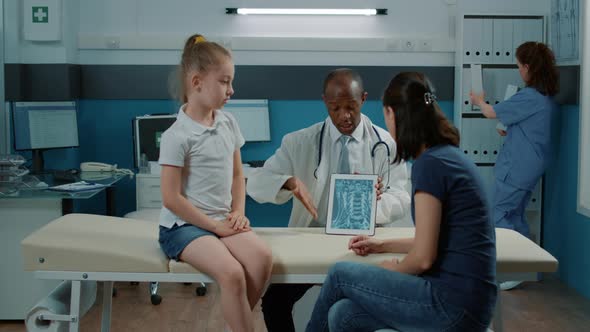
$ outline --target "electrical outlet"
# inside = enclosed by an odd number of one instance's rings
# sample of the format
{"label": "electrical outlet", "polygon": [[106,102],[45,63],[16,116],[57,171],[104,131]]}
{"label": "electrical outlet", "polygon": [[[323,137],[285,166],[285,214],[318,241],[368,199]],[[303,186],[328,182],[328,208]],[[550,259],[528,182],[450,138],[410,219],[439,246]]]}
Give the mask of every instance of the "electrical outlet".
{"label": "electrical outlet", "polygon": [[112,49],[119,49],[120,47],[120,38],[118,37],[105,37],[105,43],[107,48]]}
{"label": "electrical outlet", "polygon": [[415,41],[407,39],[403,39],[405,40],[402,40],[402,48],[401,46],[402,51],[409,52],[414,51],[416,46],[415,43],[416,45]]}

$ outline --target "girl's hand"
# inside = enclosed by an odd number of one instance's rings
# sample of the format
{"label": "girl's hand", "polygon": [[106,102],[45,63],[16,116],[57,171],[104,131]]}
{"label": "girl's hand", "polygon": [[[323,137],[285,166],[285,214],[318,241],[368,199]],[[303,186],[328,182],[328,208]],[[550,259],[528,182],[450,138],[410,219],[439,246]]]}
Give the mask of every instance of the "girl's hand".
{"label": "girl's hand", "polygon": [[501,129],[497,129],[498,134],[501,136],[505,136],[507,135],[507,131]]}
{"label": "girl's hand", "polygon": [[398,266],[400,262],[398,258],[394,258],[390,260],[386,260],[380,263],[379,266],[385,269],[393,271],[397,271],[397,264]]}
{"label": "girl's hand", "polygon": [[243,231],[240,231],[234,230],[232,226],[228,220],[223,220],[225,221],[217,221],[214,229],[213,232],[221,238],[231,236],[239,233]]}
{"label": "girl's hand", "polygon": [[[213,232],[221,238],[231,236],[240,233],[250,231],[251,229],[249,225],[249,221],[246,217],[242,216],[243,218],[238,221],[238,217],[232,219],[233,214],[229,213],[226,220],[220,221],[215,221],[215,227]],[[247,226],[243,227],[239,229],[234,229],[235,225],[244,222],[243,219],[244,217],[246,220]]]}
{"label": "girl's hand", "polygon": [[250,230],[250,222],[248,218],[241,213],[236,211],[232,211],[227,215],[226,222],[228,222],[230,226],[233,230],[239,231]]}
{"label": "girl's hand", "polygon": [[356,236],[350,239],[348,246],[349,249],[354,251],[356,255],[365,256],[372,253],[377,253],[381,252],[381,249],[383,241],[375,238],[371,238],[365,235],[359,235],[361,236]]}

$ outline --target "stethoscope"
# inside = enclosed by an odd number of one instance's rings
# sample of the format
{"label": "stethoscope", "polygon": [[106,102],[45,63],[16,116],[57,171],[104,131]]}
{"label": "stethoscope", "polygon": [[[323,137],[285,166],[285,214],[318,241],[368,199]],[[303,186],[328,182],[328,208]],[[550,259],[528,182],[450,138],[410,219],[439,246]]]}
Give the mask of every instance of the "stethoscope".
{"label": "stethoscope", "polygon": [[[372,128],[378,139],[378,140],[373,146],[371,150],[371,157],[373,160],[373,172],[375,173],[375,158],[376,152],[380,146],[384,146],[386,154],[386,164],[382,164],[380,172],[376,174],[383,174],[383,167],[387,167],[387,181],[383,188],[389,189],[390,173],[390,149],[386,142],[381,139],[381,137],[375,127],[372,124]],[[323,142],[326,123],[324,122],[321,127],[319,141],[318,160],[317,165],[314,171],[314,176],[316,180],[318,179],[317,175],[317,171],[321,163],[322,156]]]}

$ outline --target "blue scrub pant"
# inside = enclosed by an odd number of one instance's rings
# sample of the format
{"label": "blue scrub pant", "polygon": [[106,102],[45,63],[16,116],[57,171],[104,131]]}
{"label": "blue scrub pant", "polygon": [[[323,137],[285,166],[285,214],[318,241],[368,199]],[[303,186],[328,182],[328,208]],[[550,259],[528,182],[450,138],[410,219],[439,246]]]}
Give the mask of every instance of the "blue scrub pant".
{"label": "blue scrub pant", "polygon": [[494,199],[492,216],[496,227],[511,229],[516,231],[527,237],[530,237],[530,232],[528,223],[525,217],[525,211],[533,191],[518,188],[496,179],[495,184]]}

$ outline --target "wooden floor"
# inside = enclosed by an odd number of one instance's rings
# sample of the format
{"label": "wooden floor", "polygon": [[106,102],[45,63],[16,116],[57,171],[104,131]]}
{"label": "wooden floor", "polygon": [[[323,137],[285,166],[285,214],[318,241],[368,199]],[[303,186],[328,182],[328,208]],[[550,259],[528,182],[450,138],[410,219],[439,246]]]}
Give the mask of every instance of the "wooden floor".
{"label": "wooden floor", "polygon": [[[147,284],[133,285],[126,283],[116,283],[117,295],[113,300],[113,309],[111,331],[168,331],[181,332],[186,331],[213,332],[224,331],[219,304],[219,292],[216,285],[209,285],[207,296],[199,297],[194,295],[195,285],[187,285],[172,283],[160,284],[160,294],[164,297],[160,306],[153,306],[150,302]],[[587,331],[590,326],[590,300],[586,299],[556,280],[546,280],[539,282],[524,283],[518,289],[502,292],[503,312],[505,331],[541,331],[561,332]],[[100,298],[81,322],[81,331],[100,331]],[[26,330],[22,321],[0,321],[0,331],[19,332]],[[255,311],[256,321],[256,331],[266,331],[259,307]]]}

